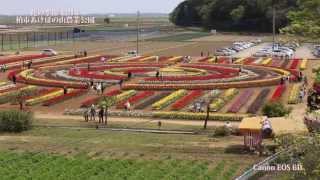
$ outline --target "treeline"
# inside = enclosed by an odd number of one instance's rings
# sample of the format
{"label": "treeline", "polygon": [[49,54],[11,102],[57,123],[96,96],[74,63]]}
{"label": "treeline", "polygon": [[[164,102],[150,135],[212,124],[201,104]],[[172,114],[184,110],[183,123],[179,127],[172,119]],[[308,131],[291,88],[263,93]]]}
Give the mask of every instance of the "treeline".
{"label": "treeline", "polygon": [[[272,32],[272,0],[185,0],[184,2],[180,3],[170,15],[170,21],[179,26],[190,26],[203,27],[207,29],[216,29],[226,31],[239,31]],[[287,14],[288,12],[297,8],[297,0],[274,0],[277,14],[276,15],[276,30],[285,27],[288,23]]]}

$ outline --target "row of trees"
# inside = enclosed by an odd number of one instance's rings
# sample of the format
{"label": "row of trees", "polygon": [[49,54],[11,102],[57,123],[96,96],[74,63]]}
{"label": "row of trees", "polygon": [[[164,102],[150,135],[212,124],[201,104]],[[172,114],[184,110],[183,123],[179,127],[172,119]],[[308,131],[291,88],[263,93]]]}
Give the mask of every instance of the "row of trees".
{"label": "row of trees", "polygon": [[268,32],[272,32],[272,7],[273,1],[275,1],[275,6],[277,10],[277,23],[276,25],[277,29],[284,27],[288,24],[288,19],[286,15],[288,12],[297,8],[297,0],[224,0],[187,0],[178,5],[178,7],[171,13],[170,20],[175,24],[181,26],[200,26],[209,29],[216,29],[230,31],[239,31],[239,30]]}

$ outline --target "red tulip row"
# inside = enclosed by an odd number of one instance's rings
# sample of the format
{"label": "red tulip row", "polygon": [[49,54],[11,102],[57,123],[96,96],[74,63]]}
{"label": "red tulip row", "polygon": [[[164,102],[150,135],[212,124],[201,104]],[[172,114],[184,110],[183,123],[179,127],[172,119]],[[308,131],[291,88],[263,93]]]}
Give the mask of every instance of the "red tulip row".
{"label": "red tulip row", "polygon": [[36,59],[47,57],[49,56],[45,55],[39,54],[34,54],[32,55],[24,55],[16,56],[6,57],[0,58],[0,65],[5,64],[16,62],[23,61],[31,60]]}
{"label": "red tulip row", "polygon": [[229,59],[231,58],[224,57],[220,57],[218,60],[218,63],[223,64],[228,64],[229,63]]}
{"label": "red tulip row", "polygon": [[118,102],[117,108],[119,109],[124,107],[124,105],[127,101],[132,105],[133,105],[142,100],[155,94],[155,92],[153,91],[143,91],[141,92],[140,92],[134,96],[129,98],[128,100],[120,102],[119,104]]}
{"label": "red tulip row", "polygon": [[183,108],[189,104],[194,100],[199,97],[203,95],[203,91],[201,90],[196,90],[189,92],[188,95],[187,95],[183,97],[177,101],[172,105],[172,110],[179,110]]}
{"label": "red tulip row", "polygon": [[281,66],[284,62],[285,61],[279,60],[273,60],[271,64],[272,67],[281,67]]}
{"label": "red tulip row", "polygon": [[253,63],[256,59],[254,58],[249,57],[251,58],[247,58],[244,62],[243,64],[248,65]]}
{"label": "red tulip row", "polygon": [[285,91],[286,90],[286,86],[284,85],[278,85],[273,94],[271,98],[271,101],[278,101],[281,97]]}
{"label": "red tulip row", "polygon": [[106,74],[95,74],[96,72],[89,71],[85,70],[70,70],[69,73],[70,76],[78,77],[82,77],[86,78],[95,79],[112,80],[119,80],[127,78],[125,76],[121,76]]}
{"label": "red tulip row", "polygon": [[229,112],[233,113],[237,113],[241,108],[244,104],[245,105],[253,94],[253,89],[248,89],[244,91],[238,96],[238,98],[236,100],[231,106],[228,111]]}
{"label": "red tulip row", "polygon": [[75,97],[80,96],[86,93],[88,91],[86,90],[75,90],[69,93],[65,94],[64,94],[60,96],[55,97],[44,102],[43,105],[44,106],[50,106],[60,103],[64,101]]}
{"label": "red tulip row", "polygon": [[[127,64],[118,64],[110,65],[94,66],[90,67],[90,70],[93,71],[99,71],[111,69],[118,68],[134,68],[141,67],[145,68],[150,67],[150,68],[155,67],[153,68],[158,67],[164,67],[164,65],[162,64],[158,64],[152,63],[154,64],[147,63],[135,64],[131,64],[125,63]],[[83,69],[85,69],[84,67]]]}
{"label": "red tulip row", "polygon": [[[89,98],[85,100],[81,103],[81,107],[88,107],[92,105],[92,104],[96,104],[101,98],[100,95],[99,97]],[[121,93],[121,90],[117,89],[113,90],[107,92],[103,94],[104,97],[113,96],[117,95]]]}
{"label": "red tulip row", "polygon": [[296,59],[294,59],[294,61],[293,59],[289,69],[297,69],[297,68],[299,64],[300,60]]}
{"label": "red tulip row", "polygon": [[200,59],[199,58],[198,62],[206,62],[213,57],[205,57]]}

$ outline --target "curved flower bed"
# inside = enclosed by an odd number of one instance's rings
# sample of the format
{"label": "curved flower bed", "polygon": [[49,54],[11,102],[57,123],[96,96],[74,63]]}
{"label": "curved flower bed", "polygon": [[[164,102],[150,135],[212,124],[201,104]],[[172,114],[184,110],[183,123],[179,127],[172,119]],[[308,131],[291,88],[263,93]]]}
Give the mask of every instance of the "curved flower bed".
{"label": "curved flower bed", "polygon": [[204,83],[194,84],[193,83],[187,84],[132,84],[128,83],[123,86],[123,89],[127,89],[146,90],[175,90],[179,89],[196,90],[202,90],[219,89],[238,88],[242,88],[259,87],[276,85],[280,83],[281,76],[276,78],[266,79],[251,81],[232,82],[224,83],[208,83],[202,84]]}
{"label": "curved flower bed", "polygon": [[299,59],[294,59],[294,61],[293,59],[289,69],[295,69],[293,70],[297,69],[298,66],[300,61]]}
{"label": "curved flower bed", "polygon": [[271,98],[271,101],[278,101],[281,97],[285,91],[286,90],[286,86],[284,85],[278,85],[275,90]]}
{"label": "curved flower bed", "polygon": [[34,98],[27,100],[26,100],[25,104],[28,106],[32,106],[43,102],[56,97],[63,95],[63,90],[56,90],[56,91],[46,94],[45,95]]}
{"label": "curved flower bed", "polygon": [[194,90],[196,91],[192,91],[187,95],[175,102],[172,106],[172,110],[180,110],[189,104],[197,98],[201,96],[202,94],[203,96],[203,91],[199,90]]}
{"label": "curved flower bed", "polygon": [[59,96],[53,98],[46,101],[44,101],[42,105],[45,106],[51,106],[65,101],[71,99],[75,97],[80,96],[88,92],[86,91],[88,90],[72,90],[72,91],[66,94],[63,94]]}
{"label": "curved flower bed", "polygon": [[236,113],[240,110],[243,105],[245,105],[253,94],[254,90],[252,89],[246,89],[245,91],[241,93],[237,99],[232,105],[229,109],[228,112],[232,113]]}
{"label": "curved flower bed", "polygon": [[142,100],[155,94],[155,92],[153,91],[142,91],[144,92],[140,92],[135,95],[136,96],[131,97],[125,101],[120,102],[119,104],[118,102],[117,108],[123,108],[125,103],[126,103],[126,101],[129,101],[131,105],[133,105],[137,103],[137,102]]}
{"label": "curved flower bed", "polygon": [[298,84],[294,84],[290,92],[289,98],[288,100],[288,104],[298,104],[299,102],[299,95],[300,87],[302,87]]}
{"label": "curved flower bed", "polygon": [[79,89],[86,89],[87,87],[87,85],[85,83],[77,82],[61,81],[48,79],[44,79],[31,76],[34,71],[33,69],[29,69],[22,72],[18,75],[18,77],[17,81],[20,82],[28,84],[43,86],[55,87],[59,87],[63,88],[63,87]]}
{"label": "curved flower bed", "polygon": [[104,96],[100,97],[99,95],[99,97],[89,98],[85,100],[81,103],[81,107],[88,107],[92,105],[92,104],[96,104],[103,98],[101,97],[106,97],[115,96],[121,93],[121,90],[117,89],[113,90],[107,92],[102,95]]}
{"label": "curved flower bed", "polygon": [[38,54],[34,55],[36,54],[32,55],[27,55],[13,56],[0,58],[0,65],[6,64],[10,63],[19,62],[30,60],[37,59],[41,58],[48,57],[47,55]]}
{"label": "curved flower bed", "polygon": [[6,103],[10,101],[22,91],[32,91],[30,92],[34,91],[36,92],[37,87],[35,86],[25,86],[21,87],[20,89],[20,87],[14,90],[8,91],[9,92],[0,93],[0,104],[2,104]]}
{"label": "curved flower bed", "polygon": [[77,77],[82,77],[91,79],[95,79],[112,80],[122,80],[126,79],[126,76],[113,75],[107,74],[98,74],[95,72],[93,72],[85,70],[70,70],[69,73],[69,75]]}
{"label": "curved flower bed", "polygon": [[254,101],[249,107],[247,111],[247,113],[254,114],[256,114],[262,106],[267,97],[270,92],[270,89],[268,88],[264,89],[259,93],[259,94]]}
{"label": "curved flower bed", "polygon": [[166,107],[171,104],[175,101],[183,96],[184,96],[188,93],[187,92],[186,90],[179,90],[177,91],[176,91],[172,93],[168,96],[153,104],[152,103],[152,108],[156,110],[160,110]]}

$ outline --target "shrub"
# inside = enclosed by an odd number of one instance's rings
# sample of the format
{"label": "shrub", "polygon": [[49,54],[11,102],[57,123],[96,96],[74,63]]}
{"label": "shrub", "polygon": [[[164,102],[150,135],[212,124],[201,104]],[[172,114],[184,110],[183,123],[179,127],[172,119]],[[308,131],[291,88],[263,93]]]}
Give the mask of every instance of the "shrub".
{"label": "shrub", "polygon": [[215,137],[220,137],[229,136],[231,134],[231,130],[225,126],[219,126],[221,127],[216,127],[212,136]]}
{"label": "shrub", "polygon": [[29,112],[25,112],[16,110],[10,110],[6,111],[0,111],[0,132],[21,132],[30,129],[31,127],[32,122],[33,118],[33,114]]}
{"label": "shrub", "polygon": [[282,117],[288,115],[291,111],[291,109],[286,107],[282,104],[279,102],[272,102],[267,104],[263,107],[262,112],[263,110],[263,115],[265,115],[269,117]]}

